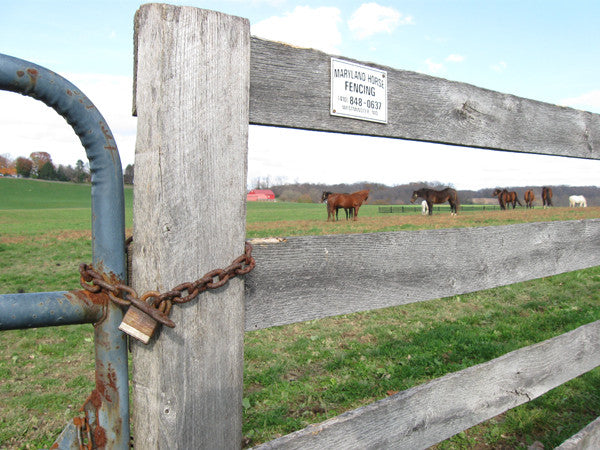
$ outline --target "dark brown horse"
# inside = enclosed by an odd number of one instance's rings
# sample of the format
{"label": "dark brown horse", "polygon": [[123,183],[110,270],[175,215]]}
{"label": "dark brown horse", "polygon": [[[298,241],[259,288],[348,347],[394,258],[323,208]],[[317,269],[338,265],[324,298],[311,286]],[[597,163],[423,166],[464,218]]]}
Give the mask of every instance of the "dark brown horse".
{"label": "dark brown horse", "polygon": [[[322,194],[321,203],[327,202],[328,197],[333,194],[332,192],[328,191],[323,191]],[[354,209],[352,208],[344,208],[346,219],[347,221],[349,217],[353,217],[354,213]],[[339,210],[342,207],[336,207],[335,216],[336,220],[338,220],[338,216]],[[344,195],[348,195],[347,193]]]}
{"label": "dark brown horse", "polygon": [[501,189],[497,188],[493,191],[492,195],[498,197],[499,204],[501,209],[504,210],[512,203],[513,209],[515,209],[517,202],[521,206],[523,206],[518,197],[517,193],[513,191],[509,191],[506,189]]}
{"label": "dark brown horse", "polygon": [[450,205],[452,215],[457,214],[459,203],[457,192],[451,188],[447,188],[439,191],[428,188],[423,188],[413,192],[410,202],[414,203],[417,198],[420,197],[424,199],[427,203],[429,215],[432,215],[433,209],[433,204],[439,204],[448,201]]}
{"label": "dark brown horse", "polygon": [[535,199],[535,195],[533,190],[530,189],[525,191],[524,196],[525,203],[527,208],[533,208],[533,203]]}
{"label": "dark brown horse", "polygon": [[552,189],[549,187],[543,187],[542,190],[542,195],[543,207],[545,208],[551,206],[553,206],[552,201],[552,195],[553,197]]}
{"label": "dark brown horse", "polygon": [[354,219],[356,222],[359,209],[363,202],[367,201],[370,190],[361,190],[363,191],[358,191],[351,194],[339,194],[335,193],[331,194],[327,197],[327,206],[328,216],[327,220],[333,219],[336,208],[353,209],[354,215]]}
{"label": "dark brown horse", "polygon": [[493,191],[492,195],[498,198],[499,205],[502,211],[506,209],[506,204],[504,200],[504,196],[502,195],[503,191],[501,189],[497,188]]}

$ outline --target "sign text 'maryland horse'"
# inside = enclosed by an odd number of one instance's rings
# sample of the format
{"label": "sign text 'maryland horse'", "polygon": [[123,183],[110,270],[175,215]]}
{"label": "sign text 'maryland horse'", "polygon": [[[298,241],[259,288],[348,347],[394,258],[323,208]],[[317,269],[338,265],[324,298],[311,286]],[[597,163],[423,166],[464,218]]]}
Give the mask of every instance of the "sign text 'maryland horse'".
{"label": "sign text 'maryland horse'", "polygon": [[387,123],[387,72],[351,62],[332,58],[331,63],[331,108],[330,113],[333,115],[377,122]]}

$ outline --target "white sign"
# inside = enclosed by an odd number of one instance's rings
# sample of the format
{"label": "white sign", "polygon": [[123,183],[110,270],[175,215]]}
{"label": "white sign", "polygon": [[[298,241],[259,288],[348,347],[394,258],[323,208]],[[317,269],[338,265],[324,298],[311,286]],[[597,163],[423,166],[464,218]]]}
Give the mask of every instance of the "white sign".
{"label": "white sign", "polygon": [[387,123],[387,72],[347,61],[331,58],[331,115],[340,116],[376,122]]}

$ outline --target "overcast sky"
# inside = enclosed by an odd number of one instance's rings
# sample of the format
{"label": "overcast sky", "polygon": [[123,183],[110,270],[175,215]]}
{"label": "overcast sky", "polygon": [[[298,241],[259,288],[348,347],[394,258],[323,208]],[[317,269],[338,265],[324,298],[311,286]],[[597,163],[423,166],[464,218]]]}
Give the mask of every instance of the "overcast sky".
{"label": "overcast sky", "polygon": [[[577,0],[419,0],[366,2],[349,0],[342,1],[240,0],[169,2],[210,9],[249,18],[253,35],[322,50],[328,53],[446,78],[509,94],[600,113],[600,2]],[[533,184],[600,185],[600,162],[480,150],[393,140],[250,126],[248,183],[260,177],[275,181],[329,183],[368,181],[391,185],[417,181],[440,181],[460,189]],[[136,119],[132,117],[133,15],[142,2],[127,0],[90,1],[33,0],[4,2],[0,16],[0,52],[25,59],[57,72],[79,87],[97,105],[115,135],[124,167],[134,162]],[[86,156],[79,141],[63,118],[39,101],[0,90],[0,153],[15,158],[38,150],[50,153],[55,164],[73,164]],[[334,162],[342,152],[353,163],[341,167]],[[368,148],[369,158],[359,157]]]}

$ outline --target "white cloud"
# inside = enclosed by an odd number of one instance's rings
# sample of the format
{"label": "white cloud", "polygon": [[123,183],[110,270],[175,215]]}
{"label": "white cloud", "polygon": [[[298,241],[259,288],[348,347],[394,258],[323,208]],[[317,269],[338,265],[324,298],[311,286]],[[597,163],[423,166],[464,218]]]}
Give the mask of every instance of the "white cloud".
{"label": "white cloud", "polygon": [[251,29],[253,35],[271,40],[289,43],[298,46],[318,49],[330,53],[339,54],[339,46],[343,40],[337,25],[341,22],[340,9],[332,7],[323,7],[313,8],[306,6],[297,6],[294,11],[283,16],[274,16],[252,25]]}
{"label": "white cloud", "polygon": [[389,35],[400,25],[414,24],[414,20],[412,16],[404,16],[398,11],[393,8],[382,6],[376,3],[363,3],[352,15],[348,22],[348,26],[350,30],[356,38],[361,39],[371,36],[377,33],[387,32]]}
{"label": "white cloud", "polygon": [[591,112],[600,113],[600,90],[593,90],[576,97],[567,98],[560,100],[559,104],[565,106],[586,110]]}
{"label": "white cloud", "polygon": [[438,63],[434,61],[430,58],[429,58],[425,60],[425,62],[427,66],[427,72],[433,74],[437,74],[445,72],[446,69],[443,63]]}
{"label": "white cloud", "polygon": [[465,57],[461,55],[457,54],[450,54],[445,60],[445,61],[450,62],[463,62],[465,59]]}
{"label": "white cloud", "polygon": [[491,68],[496,72],[500,72],[498,73],[505,71],[507,67],[507,63],[503,61],[501,61],[497,63],[492,65]]}

